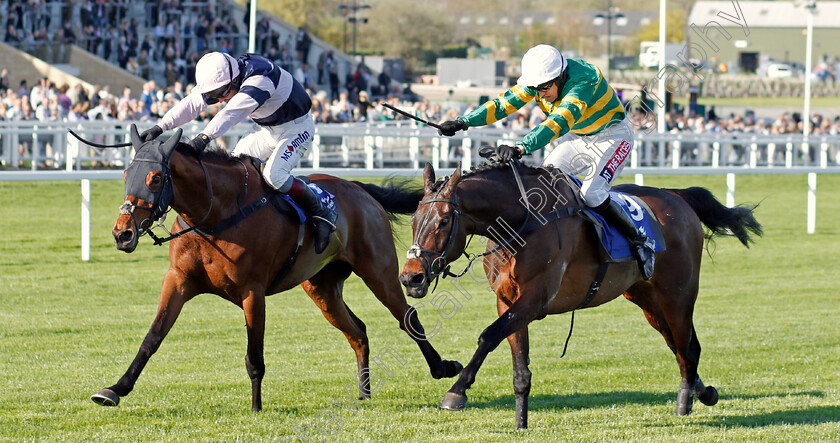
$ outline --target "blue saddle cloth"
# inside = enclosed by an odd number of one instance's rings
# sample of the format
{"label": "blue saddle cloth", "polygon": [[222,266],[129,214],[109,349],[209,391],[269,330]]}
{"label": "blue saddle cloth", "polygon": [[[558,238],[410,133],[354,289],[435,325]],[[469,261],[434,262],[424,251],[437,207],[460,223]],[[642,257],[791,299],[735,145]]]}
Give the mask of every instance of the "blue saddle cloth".
{"label": "blue saddle cloth", "polygon": [[[655,242],[654,251],[658,252],[667,249],[659,225],[648,206],[638,198],[612,189],[609,193],[611,199],[616,202],[629,216],[639,230]],[[590,208],[586,208],[586,214],[594,223],[598,235],[606,252],[609,256],[610,261],[619,262],[634,260],[630,243],[614,226],[607,224],[603,217]],[[576,177],[571,177],[580,185],[580,180]]]}
{"label": "blue saddle cloth", "polygon": [[[307,185],[318,197],[325,206],[337,212],[337,209],[334,200],[335,197],[330,193],[314,183],[308,183]],[[301,224],[310,221],[312,217],[308,217],[303,210],[291,197],[286,194],[279,194],[279,197],[288,202],[298,215]]]}

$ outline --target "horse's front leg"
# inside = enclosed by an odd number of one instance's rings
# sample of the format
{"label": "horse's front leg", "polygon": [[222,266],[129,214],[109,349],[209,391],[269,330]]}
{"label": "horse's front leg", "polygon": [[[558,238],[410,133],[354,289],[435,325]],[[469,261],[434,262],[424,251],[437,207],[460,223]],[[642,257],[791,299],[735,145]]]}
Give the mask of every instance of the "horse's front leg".
{"label": "horse's front leg", "polygon": [[[524,429],[528,427],[528,401],[531,385],[531,373],[528,367],[530,362],[529,357],[529,344],[528,327],[527,325],[507,337],[511,349],[513,369],[513,385],[515,396],[515,401],[516,413],[515,424],[518,429]],[[510,305],[505,302],[502,297],[497,297],[497,308],[500,316],[509,309]]]}
{"label": "horse's front leg", "polygon": [[547,298],[535,293],[530,295],[524,294],[504,313],[480,334],[477,349],[471,360],[461,372],[459,378],[446,394],[441,402],[441,409],[460,410],[465,407],[467,400],[466,391],[475,382],[475,376],[489,353],[496,349],[503,339],[526,326],[535,319],[544,317],[546,310]]}
{"label": "horse's front leg", "polygon": [[157,314],[149,330],[146,335],[136,356],[126,372],[115,385],[103,389],[92,395],[91,399],[98,404],[106,406],[118,406],[121,397],[128,395],[133,389],[140,374],[150,358],[156,351],[178,317],[185,302],[195,295],[194,287],[186,281],[180,272],[170,269],[164,279]]}
{"label": "horse's front leg", "polygon": [[252,411],[257,412],[262,410],[261,391],[261,384],[265,373],[264,354],[265,303],[265,292],[261,290],[249,290],[245,295],[242,302],[242,306],[245,316],[248,338],[247,353],[245,358],[247,371],[252,383]]}

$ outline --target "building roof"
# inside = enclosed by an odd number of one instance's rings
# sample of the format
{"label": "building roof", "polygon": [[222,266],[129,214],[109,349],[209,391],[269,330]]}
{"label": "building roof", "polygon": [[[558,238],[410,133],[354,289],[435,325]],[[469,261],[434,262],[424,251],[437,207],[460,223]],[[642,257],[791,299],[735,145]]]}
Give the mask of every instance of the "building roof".
{"label": "building roof", "polygon": [[[713,20],[724,27],[733,27],[739,25],[718,15],[718,13],[729,15],[735,20],[736,12],[741,16],[740,21],[750,28],[804,28],[807,24],[807,11],[804,5],[810,2],[800,0],[795,2],[777,1],[699,1],[694,4],[689,15],[688,23],[701,27]],[[840,1],[817,1],[813,19],[813,27],[818,28],[840,28]],[[735,11],[739,5],[741,11]]]}

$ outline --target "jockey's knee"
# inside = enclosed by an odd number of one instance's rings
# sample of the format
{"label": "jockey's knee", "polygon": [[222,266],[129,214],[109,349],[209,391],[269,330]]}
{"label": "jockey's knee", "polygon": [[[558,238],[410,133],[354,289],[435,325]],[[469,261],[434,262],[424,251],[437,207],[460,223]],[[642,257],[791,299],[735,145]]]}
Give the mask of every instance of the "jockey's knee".
{"label": "jockey's knee", "polygon": [[288,193],[292,186],[294,179],[288,172],[282,171],[270,171],[266,170],[264,173],[264,177],[270,186],[282,193]]}
{"label": "jockey's knee", "polygon": [[581,192],[581,196],[584,202],[588,207],[592,208],[597,207],[605,202],[609,197],[608,189],[594,189],[591,187]]}

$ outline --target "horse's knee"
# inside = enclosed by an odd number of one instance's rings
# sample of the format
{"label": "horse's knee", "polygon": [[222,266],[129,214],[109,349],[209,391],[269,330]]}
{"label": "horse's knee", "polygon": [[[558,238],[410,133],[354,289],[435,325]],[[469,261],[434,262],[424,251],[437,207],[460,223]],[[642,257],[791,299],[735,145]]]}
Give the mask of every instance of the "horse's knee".
{"label": "horse's knee", "polygon": [[265,366],[264,361],[262,357],[255,358],[253,362],[250,355],[246,355],[245,359],[246,363],[246,367],[248,374],[251,379],[260,379],[264,376],[265,370]]}
{"label": "horse's knee", "polygon": [[529,369],[525,368],[524,370],[519,370],[514,372],[513,381],[513,386],[515,394],[520,395],[529,395],[530,391],[531,383],[531,377],[532,373]]}

